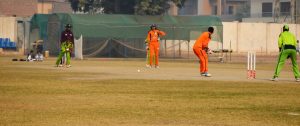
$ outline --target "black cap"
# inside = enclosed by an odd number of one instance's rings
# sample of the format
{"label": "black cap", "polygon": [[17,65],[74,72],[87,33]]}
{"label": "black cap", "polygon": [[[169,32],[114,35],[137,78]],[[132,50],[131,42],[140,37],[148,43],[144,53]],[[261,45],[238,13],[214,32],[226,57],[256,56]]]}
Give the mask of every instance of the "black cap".
{"label": "black cap", "polygon": [[157,25],[156,24],[152,24],[151,23],[150,28],[154,27],[157,28]]}
{"label": "black cap", "polygon": [[65,28],[72,28],[71,24],[66,24]]}
{"label": "black cap", "polygon": [[214,32],[214,28],[213,27],[209,27],[208,30],[211,34],[212,33]]}

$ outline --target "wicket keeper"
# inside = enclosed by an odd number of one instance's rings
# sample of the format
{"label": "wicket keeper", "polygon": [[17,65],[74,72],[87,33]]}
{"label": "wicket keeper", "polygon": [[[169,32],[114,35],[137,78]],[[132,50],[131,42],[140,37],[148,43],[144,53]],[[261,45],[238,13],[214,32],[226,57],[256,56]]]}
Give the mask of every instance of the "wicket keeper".
{"label": "wicket keeper", "polygon": [[289,26],[284,24],[283,31],[280,35],[278,40],[278,44],[279,50],[280,51],[278,61],[273,78],[270,80],[274,81],[278,81],[278,77],[282,68],[284,64],[286,59],[289,57],[290,57],[292,62],[293,68],[293,70],[294,76],[297,82],[300,82],[300,75],[298,66],[297,61],[297,53],[296,48],[297,44],[296,40],[295,35],[294,35],[290,32],[289,31]]}

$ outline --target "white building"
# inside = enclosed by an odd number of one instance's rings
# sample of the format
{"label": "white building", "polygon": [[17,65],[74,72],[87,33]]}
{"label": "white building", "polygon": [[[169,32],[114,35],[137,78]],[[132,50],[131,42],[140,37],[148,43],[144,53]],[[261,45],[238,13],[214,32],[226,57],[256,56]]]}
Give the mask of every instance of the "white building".
{"label": "white building", "polygon": [[[234,21],[232,20],[237,20],[238,16],[237,18],[238,13],[240,13],[240,9],[244,6],[248,4],[249,4],[249,0],[187,0],[185,3],[183,8],[178,9],[175,5],[171,5],[171,10],[170,8],[169,14],[174,15],[215,15],[220,16],[224,21],[229,20]],[[250,13],[249,11],[246,13]]]}
{"label": "white building", "polygon": [[[297,2],[297,0],[278,0],[278,4],[276,4],[275,0],[251,0],[250,2],[251,10],[250,8],[251,17],[249,18],[244,18],[243,21],[248,22],[277,22],[282,23],[284,22],[289,23],[293,23],[295,20],[296,16],[292,16],[292,15],[296,15],[296,11],[294,10],[298,10],[300,1]],[[292,6],[295,5],[294,7]]]}

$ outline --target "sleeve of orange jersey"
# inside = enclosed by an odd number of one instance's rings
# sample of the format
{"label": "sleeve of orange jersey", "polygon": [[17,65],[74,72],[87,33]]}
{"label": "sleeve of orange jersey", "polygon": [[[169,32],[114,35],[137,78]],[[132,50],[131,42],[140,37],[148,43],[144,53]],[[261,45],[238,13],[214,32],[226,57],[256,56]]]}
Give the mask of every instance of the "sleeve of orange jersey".
{"label": "sleeve of orange jersey", "polygon": [[203,34],[202,39],[202,47],[204,48],[208,47],[208,44],[210,41],[209,33],[207,32]]}
{"label": "sleeve of orange jersey", "polygon": [[159,33],[161,36],[165,36],[167,34],[165,32],[161,31],[159,31]]}
{"label": "sleeve of orange jersey", "polygon": [[202,33],[197,39],[195,43],[196,45],[195,46],[201,49],[202,49],[203,45],[204,42],[207,36],[205,33]]}
{"label": "sleeve of orange jersey", "polygon": [[146,38],[147,41],[150,42],[150,31],[149,31]]}

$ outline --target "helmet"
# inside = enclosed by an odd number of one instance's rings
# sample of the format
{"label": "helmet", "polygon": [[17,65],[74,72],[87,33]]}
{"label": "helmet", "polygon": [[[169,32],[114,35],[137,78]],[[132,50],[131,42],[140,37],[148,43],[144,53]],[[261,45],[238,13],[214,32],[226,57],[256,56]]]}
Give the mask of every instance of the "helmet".
{"label": "helmet", "polygon": [[289,31],[289,27],[286,23],[283,27],[283,31]]}
{"label": "helmet", "polygon": [[65,28],[72,28],[71,24],[66,24]]}
{"label": "helmet", "polygon": [[151,24],[150,27],[151,30],[152,28],[153,27],[157,28],[157,25],[155,24]]}

